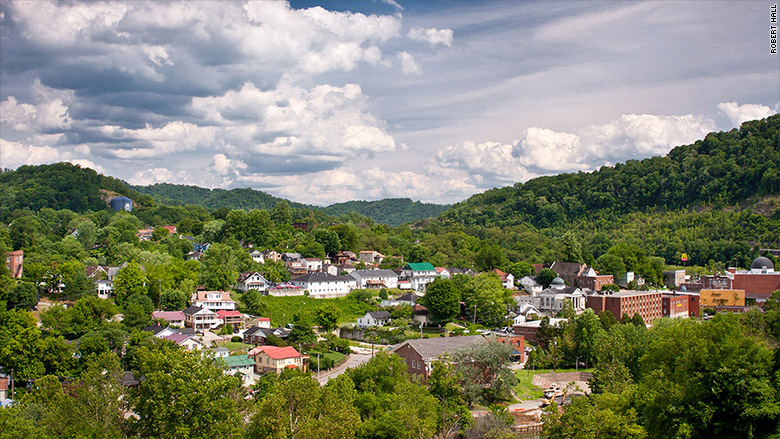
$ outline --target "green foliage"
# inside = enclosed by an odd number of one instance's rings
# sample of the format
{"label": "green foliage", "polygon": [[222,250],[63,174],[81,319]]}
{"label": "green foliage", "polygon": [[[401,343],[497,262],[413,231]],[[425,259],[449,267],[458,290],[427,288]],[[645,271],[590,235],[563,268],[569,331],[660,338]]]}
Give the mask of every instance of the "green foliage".
{"label": "green foliage", "polygon": [[449,279],[438,278],[426,286],[426,293],[422,300],[422,304],[430,311],[433,322],[442,323],[446,323],[452,321],[460,313],[460,295],[453,282]]}
{"label": "green foliage", "polygon": [[239,274],[236,257],[233,248],[224,244],[216,243],[209,246],[203,256],[203,260],[200,266],[200,280],[208,288],[212,290],[227,290],[237,279]]}
{"label": "green foliage", "polygon": [[553,280],[558,276],[556,272],[549,268],[542,268],[537,275],[537,282],[545,288],[549,287]]}
{"label": "green foliage", "polygon": [[335,329],[338,325],[339,313],[339,309],[331,304],[325,304],[317,309],[315,315],[315,319],[321,330],[325,332],[329,332]]}
{"label": "green foliage", "polygon": [[461,290],[461,298],[469,312],[473,313],[476,306],[476,321],[481,324],[492,327],[501,325],[505,320],[507,313],[507,306],[514,302],[510,291],[503,288],[503,286],[497,276],[491,273],[486,273],[473,278],[468,278],[466,283]]}
{"label": "green foliage", "polygon": [[573,399],[572,403],[566,407],[564,413],[560,413],[557,404],[553,403],[543,410],[542,419],[544,423],[543,438],[548,439],[581,438],[586,439],[604,438],[602,437],[633,439],[643,439],[647,437],[645,430],[639,423],[639,416],[629,403],[631,396],[606,394]]}
{"label": "green foliage", "polygon": [[363,215],[372,219],[376,222],[396,227],[403,223],[413,222],[424,219],[437,216],[448,208],[448,205],[442,205],[423,203],[405,198],[400,199],[386,199],[375,201],[352,201],[334,204],[324,208],[325,212],[331,215],[338,215],[353,212]]}
{"label": "green foliage", "polygon": [[115,298],[117,302],[120,306],[124,304],[124,300],[134,295],[144,295],[147,291],[146,287],[147,277],[141,266],[137,262],[133,261],[119,270],[113,282]]}
{"label": "green foliage", "polygon": [[7,306],[9,309],[14,308],[18,309],[29,310],[37,304],[37,290],[32,283],[23,282],[18,284],[13,288],[8,296],[7,302]]}
{"label": "green foliage", "polygon": [[500,343],[495,340],[487,339],[470,347],[458,350],[452,353],[452,357],[456,365],[455,369],[462,377],[461,383],[463,396],[471,404],[476,402],[481,403],[489,403],[505,401],[511,398],[512,387],[516,384],[516,378],[509,367],[511,361],[510,357],[513,349],[510,345]]}

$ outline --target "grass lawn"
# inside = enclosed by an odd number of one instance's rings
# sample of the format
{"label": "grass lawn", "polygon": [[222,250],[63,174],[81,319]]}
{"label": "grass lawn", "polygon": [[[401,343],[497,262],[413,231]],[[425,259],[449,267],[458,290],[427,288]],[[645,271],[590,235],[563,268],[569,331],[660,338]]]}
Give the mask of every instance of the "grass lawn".
{"label": "grass lawn", "polygon": [[254,347],[254,345],[247,344],[240,342],[228,342],[224,343],[218,343],[218,346],[223,347],[229,349],[231,353],[242,350],[245,351]]}
{"label": "grass lawn", "polygon": [[[533,377],[537,374],[544,374],[552,372],[554,371],[552,369],[531,370],[531,371],[524,369],[520,370],[516,370],[515,374],[518,379],[518,384],[513,388],[519,400],[528,400],[542,398],[544,389],[535,388],[532,384]],[[575,372],[575,369],[557,369],[555,372],[561,373],[568,372]],[[594,369],[580,369],[581,372],[592,372]]]}
{"label": "grass lawn", "polygon": [[327,353],[322,357],[332,359],[334,363],[334,365],[337,364],[342,361],[345,357],[345,355],[341,353],[332,351]]}

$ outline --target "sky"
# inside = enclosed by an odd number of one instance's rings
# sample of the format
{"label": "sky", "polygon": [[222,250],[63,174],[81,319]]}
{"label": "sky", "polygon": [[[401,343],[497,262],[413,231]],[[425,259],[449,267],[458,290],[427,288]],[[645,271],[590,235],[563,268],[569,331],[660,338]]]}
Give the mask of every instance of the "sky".
{"label": "sky", "polygon": [[162,182],[217,188],[254,188],[297,202],[320,205],[346,201],[404,197],[441,204],[459,202],[476,193],[562,172],[590,171],[620,162],[665,154],[673,147],[694,142],[710,132],[734,129],[744,121],[767,117],[780,110],[780,56],[770,53],[770,1],[707,1],[587,2],[380,0],[318,2],[314,1],[64,2],[0,0],[0,168],[68,161],[140,186]]}

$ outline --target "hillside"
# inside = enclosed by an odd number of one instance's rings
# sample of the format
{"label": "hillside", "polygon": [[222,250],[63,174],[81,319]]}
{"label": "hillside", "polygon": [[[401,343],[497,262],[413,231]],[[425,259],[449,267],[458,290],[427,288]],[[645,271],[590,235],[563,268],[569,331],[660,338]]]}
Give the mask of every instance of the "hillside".
{"label": "hillside", "polygon": [[150,195],[162,203],[170,205],[199,205],[211,210],[219,208],[238,209],[248,210],[255,209],[269,210],[275,207],[277,202],[286,201],[292,208],[315,209],[315,207],[288,201],[284,199],[275,197],[267,193],[249,188],[233,189],[227,190],[217,188],[213,189],[203,188],[197,186],[181,185],[165,183],[158,183],[150,186],[132,186],[132,188],[140,193]]}
{"label": "hillside", "polygon": [[408,223],[432,217],[436,217],[448,208],[448,205],[441,205],[429,203],[423,203],[406,198],[394,198],[375,201],[352,201],[334,204],[324,208],[325,212],[332,215],[339,215],[354,212],[370,218],[379,223],[387,224],[394,227],[404,223]]}
{"label": "hillside", "polygon": [[683,209],[699,206],[722,207],[737,204],[753,197],[780,193],[780,114],[763,120],[747,122],[737,129],[726,132],[710,133],[705,138],[690,145],[676,147],[664,157],[653,157],[639,161],[633,160],[589,173],[571,173],[533,179],[525,183],[483,192],[455,205],[440,216],[441,222],[475,226],[502,226],[529,223],[540,228],[560,226],[584,218],[600,218],[637,212]]}
{"label": "hillside", "polygon": [[39,210],[43,208],[66,209],[79,213],[106,209],[108,205],[106,201],[107,194],[119,194],[127,196],[142,204],[151,200],[147,197],[144,197],[131,189],[122,181],[112,177],[104,176],[91,169],[68,163],[57,163],[48,165],[32,166],[22,166],[15,170],[0,173],[0,215],[5,221],[10,212],[19,209]]}

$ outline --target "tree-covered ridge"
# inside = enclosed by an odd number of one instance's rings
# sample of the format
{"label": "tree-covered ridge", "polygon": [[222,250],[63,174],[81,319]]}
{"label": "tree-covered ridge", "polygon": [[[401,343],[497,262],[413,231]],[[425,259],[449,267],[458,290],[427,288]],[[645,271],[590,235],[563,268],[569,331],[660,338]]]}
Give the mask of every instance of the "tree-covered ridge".
{"label": "tree-covered ridge", "polygon": [[780,193],[780,114],[763,120],[746,122],[739,129],[708,134],[705,138],[690,145],[676,147],[666,156],[630,161],[589,173],[581,172],[532,179],[526,183],[487,191],[455,205],[440,217],[445,223],[452,222],[467,225],[509,225],[527,222],[541,228],[560,225],[582,218],[600,217],[652,210],[678,209],[704,205],[720,207],[743,201],[751,197]]}
{"label": "tree-covered ridge", "polygon": [[81,212],[102,210],[107,208],[106,195],[105,190],[127,196],[141,203],[147,200],[120,180],[99,174],[94,170],[63,162],[48,165],[30,166],[22,166],[15,170],[0,172],[0,214],[4,216],[15,209],[27,209],[35,211],[48,207],[57,210],[66,209],[76,212]]}
{"label": "tree-covered ridge", "polygon": [[[157,183],[149,186],[131,186],[135,190],[144,194],[150,195],[162,203],[175,206],[186,205],[199,205],[211,210],[221,208],[250,210],[255,209],[271,210],[278,202],[287,200],[275,197],[267,193],[249,188],[239,188],[228,190],[217,188],[211,189],[195,186],[164,183]],[[298,208],[311,209],[312,206],[287,201],[291,207]]]}
{"label": "tree-covered ridge", "polygon": [[324,208],[325,212],[332,215],[349,214],[347,213],[355,212],[370,218],[379,223],[395,226],[437,216],[446,210],[450,206],[430,203],[424,203],[406,198],[392,198],[373,201],[352,201],[330,205]]}

